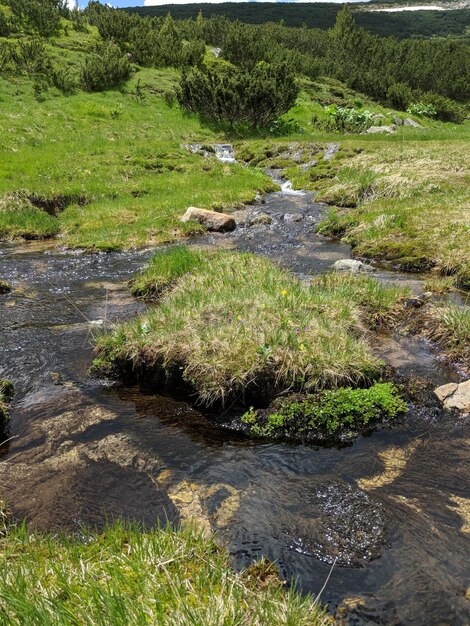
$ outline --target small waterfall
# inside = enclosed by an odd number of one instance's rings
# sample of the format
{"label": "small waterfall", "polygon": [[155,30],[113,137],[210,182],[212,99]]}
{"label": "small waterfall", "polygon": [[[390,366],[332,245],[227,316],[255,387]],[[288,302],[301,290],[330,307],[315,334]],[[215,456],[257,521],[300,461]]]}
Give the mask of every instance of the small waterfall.
{"label": "small waterfall", "polygon": [[214,144],[213,147],[214,148],[216,157],[219,161],[229,163],[236,163],[233,146],[230,144]]}

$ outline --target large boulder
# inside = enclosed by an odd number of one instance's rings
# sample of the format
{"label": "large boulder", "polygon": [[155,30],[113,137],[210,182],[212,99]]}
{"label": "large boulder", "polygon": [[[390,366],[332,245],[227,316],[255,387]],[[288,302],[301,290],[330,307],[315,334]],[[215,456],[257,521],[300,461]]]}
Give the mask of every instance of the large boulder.
{"label": "large boulder", "polygon": [[470,414],[470,379],[459,384],[457,383],[450,383],[436,388],[434,392],[443,403],[445,408],[458,410],[464,414]]}
{"label": "large boulder", "polygon": [[365,132],[367,134],[388,134],[392,133],[396,131],[397,126],[393,124],[388,126],[387,125],[383,126],[372,126],[368,128]]}
{"label": "large boulder", "polygon": [[406,118],[403,123],[404,123],[405,126],[408,126],[421,129],[424,128],[422,125],[410,118]]}
{"label": "large boulder", "polygon": [[226,232],[233,231],[236,227],[236,223],[233,217],[227,214],[194,207],[189,207],[181,219],[181,222],[196,221],[206,227],[207,230],[217,232]]}

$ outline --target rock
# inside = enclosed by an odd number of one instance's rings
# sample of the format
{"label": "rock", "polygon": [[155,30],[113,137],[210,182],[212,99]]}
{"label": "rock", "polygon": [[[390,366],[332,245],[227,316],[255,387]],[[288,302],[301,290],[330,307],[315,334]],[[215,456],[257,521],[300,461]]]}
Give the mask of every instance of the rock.
{"label": "rock", "polygon": [[284,214],[283,218],[285,222],[298,222],[302,221],[304,217],[303,214],[299,213],[286,213],[288,214]]}
{"label": "rock", "polygon": [[393,115],[392,120],[393,118],[393,123],[397,126],[402,126],[403,124],[403,120],[399,117],[395,115]]}
{"label": "rock", "polygon": [[335,262],[331,267],[336,271],[348,271],[352,273],[362,272],[369,271],[373,271],[373,268],[369,265],[366,264],[361,261],[352,259],[342,259]]}
{"label": "rock", "polygon": [[219,58],[221,54],[222,50],[222,49],[217,47],[212,49],[211,48],[211,53],[213,54],[215,58]]}
{"label": "rock", "polygon": [[403,123],[406,126],[408,126],[416,128],[424,128],[422,125],[410,118],[406,118]]}
{"label": "rock", "polygon": [[334,158],[340,147],[340,145],[336,143],[329,143],[328,145],[327,143],[327,148],[324,155],[324,160],[330,160]]}
{"label": "rock", "polygon": [[313,160],[301,165],[300,169],[305,172],[314,167],[317,166],[318,162],[317,160]]}
{"label": "rock", "polygon": [[470,414],[470,379],[459,384],[457,383],[449,383],[435,389],[434,392],[439,399],[443,402],[445,408],[450,409],[456,409],[464,414]]}
{"label": "rock", "polygon": [[209,231],[224,232],[233,231],[236,227],[236,223],[233,217],[226,214],[193,207],[189,207],[184,215],[181,219],[181,222],[196,221],[205,226]]}
{"label": "rock", "polygon": [[269,214],[265,213],[258,213],[249,218],[247,222],[247,226],[262,225],[270,225],[273,221],[271,216]]}
{"label": "rock", "polygon": [[388,126],[372,126],[368,128],[365,132],[367,134],[381,134],[379,133],[387,134],[395,132],[395,131],[397,127],[395,125],[392,125]]}
{"label": "rock", "polygon": [[375,114],[373,115],[374,119],[386,119],[386,116],[384,114],[378,113],[380,114]]}

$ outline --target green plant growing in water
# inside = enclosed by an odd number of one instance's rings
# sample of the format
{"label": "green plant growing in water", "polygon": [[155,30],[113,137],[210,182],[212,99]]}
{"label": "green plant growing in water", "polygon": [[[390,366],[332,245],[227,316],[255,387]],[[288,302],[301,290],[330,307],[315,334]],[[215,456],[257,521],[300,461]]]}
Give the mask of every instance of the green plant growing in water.
{"label": "green plant growing in water", "polygon": [[400,397],[395,386],[391,383],[376,383],[368,389],[346,387],[330,390],[325,390],[296,400],[282,399],[274,403],[272,410],[264,411],[256,411],[252,408],[242,416],[242,421],[249,426],[249,430],[253,435],[266,437],[301,436],[318,433],[331,437],[346,430],[361,430],[379,421],[389,421],[406,412],[407,405]]}

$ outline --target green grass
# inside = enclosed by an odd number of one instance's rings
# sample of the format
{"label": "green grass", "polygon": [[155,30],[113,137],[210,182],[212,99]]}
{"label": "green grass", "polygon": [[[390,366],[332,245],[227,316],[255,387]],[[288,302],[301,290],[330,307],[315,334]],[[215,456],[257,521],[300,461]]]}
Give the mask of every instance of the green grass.
{"label": "green grass", "polygon": [[[314,144],[302,140],[293,151],[301,154],[299,163],[293,163],[285,142],[247,142],[239,146],[239,156],[252,164],[262,167],[281,167],[297,188],[309,189],[316,192],[316,199],[329,203],[332,207],[320,228],[320,233],[342,238],[353,246],[356,255],[381,260],[398,269],[417,271],[433,268],[443,275],[455,275],[455,284],[466,289],[470,288],[470,225],[468,212],[470,204],[470,158],[466,149],[470,135],[470,123],[459,126],[435,123],[426,131],[418,131],[406,128],[399,130],[395,136],[377,138],[336,135],[342,147],[335,158],[329,161],[324,161],[325,144],[323,140]],[[306,169],[301,164],[317,160],[317,165]]]}
{"label": "green grass", "polygon": [[228,555],[214,544],[213,540],[190,528],[175,531],[169,528],[142,532],[139,528],[116,524],[100,534],[84,532],[82,539],[57,535],[47,535],[28,532],[25,526],[8,526],[0,541],[0,624],[8,625],[63,626],[140,626],[161,625],[260,626],[267,624],[275,626],[318,626],[329,623],[324,613],[310,596],[302,597],[291,590],[287,592],[275,574],[276,569],[266,563],[260,563],[241,573],[235,573],[229,568]]}
{"label": "green grass", "polygon": [[400,397],[396,388],[390,383],[376,383],[367,389],[344,387],[332,390],[323,390],[314,395],[308,395],[304,397],[284,398],[276,400],[268,410],[250,410],[242,417],[242,421],[248,425],[250,433],[256,436],[276,438],[289,437],[336,437],[341,434],[361,431],[380,421],[389,421],[406,412],[407,405]]}
{"label": "green grass", "polygon": [[439,345],[444,351],[449,360],[461,362],[466,368],[470,370],[470,310],[467,306],[463,306],[458,304],[446,303],[448,304],[432,305],[426,315],[420,330],[426,336]]}
{"label": "green grass", "polygon": [[[80,93],[66,97],[51,89],[40,103],[34,99],[31,83],[24,79],[0,79],[0,99],[2,106],[0,150],[2,154],[0,169],[0,238],[29,237],[39,238],[60,235],[60,243],[74,247],[105,249],[139,246],[167,242],[199,232],[201,228],[193,223],[183,224],[178,220],[190,204],[209,209],[230,210],[254,199],[257,193],[274,188],[270,179],[263,173],[237,165],[221,164],[215,158],[205,159],[180,148],[180,144],[198,140],[208,142],[221,140],[221,136],[202,126],[195,116],[186,115],[176,106],[170,107],[163,96],[177,81],[179,75],[173,70],[145,70],[138,71],[122,90],[91,94]],[[68,201],[51,216],[36,207],[31,197],[53,205],[62,197]],[[137,79],[143,84],[146,100],[138,103],[132,95]]]}
{"label": "green grass", "polygon": [[131,367],[135,373],[156,373],[163,379],[176,376],[188,386],[202,403],[225,402],[230,399],[242,400],[251,396],[265,397],[289,389],[313,389],[374,378],[381,370],[381,363],[374,357],[365,340],[364,319],[370,315],[383,316],[396,306],[407,292],[399,289],[389,290],[368,279],[340,278],[306,287],[292,275],[266,259],[249,254],[223,252],[192,256],[177,247],[155,257],[147,271],[136,280],[140,292],[152,293],[174,280],[172,288],[164,290],[158,305],[143,316],[119,326],[98,339],[97,369],[108,370]]}

